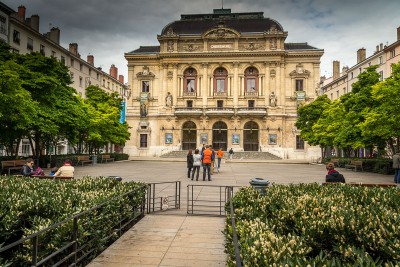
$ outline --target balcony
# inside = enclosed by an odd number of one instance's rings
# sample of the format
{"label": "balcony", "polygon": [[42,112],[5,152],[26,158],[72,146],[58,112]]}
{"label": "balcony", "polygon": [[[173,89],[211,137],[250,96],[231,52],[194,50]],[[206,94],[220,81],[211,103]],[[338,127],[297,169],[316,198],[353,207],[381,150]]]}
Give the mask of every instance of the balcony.
{"label": "balcony", "polygon": [[238,108],[237,111],[237,115],[242,116],[250,116],[252,117],[257,116],[262,117],[267,115],[267,110],[266,108],[256,107],[247,107],[245,108]]}
{"label": "balcony", "polygon": [[258,97],[258,92],[256,91],[247,91],[246,90],[245,95],[247,98],[252,97],[250,98]]}
{"label": "balcony", "polygon": [[205,114],[208,116],[233,116],[235,112],[234,109],[235,108],[226,108],[222,107],[224,108],[206,108]]}
{"label": "balcony", "polygon": [[174,115],[177,116],[190,116],[199,117],[203,114],[203,110],[202,108],[184,107],[177,107],[176,109],[175,107]]}
{"label": "balcony", "polygon": [[197,93],[195,92],[184,92],[183,96],[186,98],[196,97],[197,95]]}

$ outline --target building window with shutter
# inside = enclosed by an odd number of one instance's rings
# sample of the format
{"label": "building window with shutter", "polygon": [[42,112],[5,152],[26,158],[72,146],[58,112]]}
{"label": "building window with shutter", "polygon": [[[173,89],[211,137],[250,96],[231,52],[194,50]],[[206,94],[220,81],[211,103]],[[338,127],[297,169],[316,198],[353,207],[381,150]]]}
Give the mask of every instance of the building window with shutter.
{"label": "building window with shutter", "polygon": [[146,134],[140,134],[140,148],[147,148],[147,139],[148,135]]}
{"label": "building window with shutter", "polygon": [[296,135],[296,149],[299,150],[304,150],[304,139],[303,141],[300,137],[300,135]]}

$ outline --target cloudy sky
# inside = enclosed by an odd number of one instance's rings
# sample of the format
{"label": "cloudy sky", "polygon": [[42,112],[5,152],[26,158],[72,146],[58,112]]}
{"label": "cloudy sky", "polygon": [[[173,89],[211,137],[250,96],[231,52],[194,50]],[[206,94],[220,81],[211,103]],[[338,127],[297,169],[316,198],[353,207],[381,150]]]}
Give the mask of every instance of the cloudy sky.
{"label": "cloudy sky", "polygon": [[27,18],[36,13],[40,16],[40,33],[48,32],[50,26],[61,28],[61,46],[68,48],[69,43],[78,43],[78,50],[84,60],[88,54],[94,55],[96,66],[108,72],[111,64],[115,64],[123,75],[127,78],[127,63],[124,57],[124,53],[137,49],[142,45],[158,45],[157,36],[166,24],[179,19],[181,14],[212,13],[213,9],[222,7],[229,8],[234,12],[249,12],[260,11],[264,12],[264,16],[277,20],[289,34],[285,42],[306,42],[315,47],[324,49],[325,53],[321,61],[321,75],[332,76],[332,60],[340,60],[340,66],[353,66],[356,62],[356,51],[360,48],[366,48],[368,57],[373,54],[378,44],[390,44],[396,41],[396,30],[400,25],[400,0],[246,0],[100,0],[0,0],[7,5],[15,10],[21,5],[25,5]]}

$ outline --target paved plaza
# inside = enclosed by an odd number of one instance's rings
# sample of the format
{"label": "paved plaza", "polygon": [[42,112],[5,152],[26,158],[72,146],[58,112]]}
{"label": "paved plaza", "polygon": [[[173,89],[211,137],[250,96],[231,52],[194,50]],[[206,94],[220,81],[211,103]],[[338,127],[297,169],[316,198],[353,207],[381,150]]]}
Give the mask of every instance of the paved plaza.
{"label": "paved plaza", "polygon": [[[171,159],[137,158],[133,160],[80,167],[76,167],[75,177],[79,178],[86,176],[120,176],[125,181],[139,181],[148,183],[177,181],[181,181],[181,209],[162,211],[147,215],[137,224],[129,230],[119,239],[87,266],[93,267],[104,266],[108,267],[131,266],[225,266],[226,258],[224,251],[224,238],[223,233],[225,218],[214,216],[199,216],[187,215],[187,185],[215,185],[248,186],[251,178],[263,178],[277,184],[324,182],[326,171],[324,165],[312,165],[302,161],[290,160],[268,161],[234,160],[233,162],[225,161],[221,164],[221,172],[213,175],[211,181],[193,181],[187,178],[186,162],[181,159]],[[391,183],[393,179],[392,175],[385,175],[347,170],[339,167],[338,171],[344,175],[347,182],[382,183]],[[200,190],[195,197],[206,194],[207,190]],[[168,190],[168,185],[161,190]]]}

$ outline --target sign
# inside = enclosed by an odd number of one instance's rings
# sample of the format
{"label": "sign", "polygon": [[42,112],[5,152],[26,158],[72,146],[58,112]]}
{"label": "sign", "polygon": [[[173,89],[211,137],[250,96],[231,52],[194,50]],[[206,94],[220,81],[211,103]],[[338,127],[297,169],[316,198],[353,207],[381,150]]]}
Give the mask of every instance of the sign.
{"label": "sign", "polygon": [[238,134],[232,134],[232,144],[234,145],[238,145],[240,140],[240,135]]}
{"label": "sign", "polygon": [[165,144],[172,144],[173,142],[173,137],[172,133],[166,133],[165,136]]}
{"label": "sign", "polygon": [[126,120],[126,103],[124,100],[122,103],[121,101],[121,105],[120,120],[120,124],[123,124]]}
{"label": "sign", "polygon": [[297,100],[300,101],[305,100],[305,95],[306,95],[304,91],[298,91],[296,92],[297,98]]}
{"label": "sign", "polygon": [[207,133],[204,133],[200,134],[200,144],[208,144],[208,135]]}

